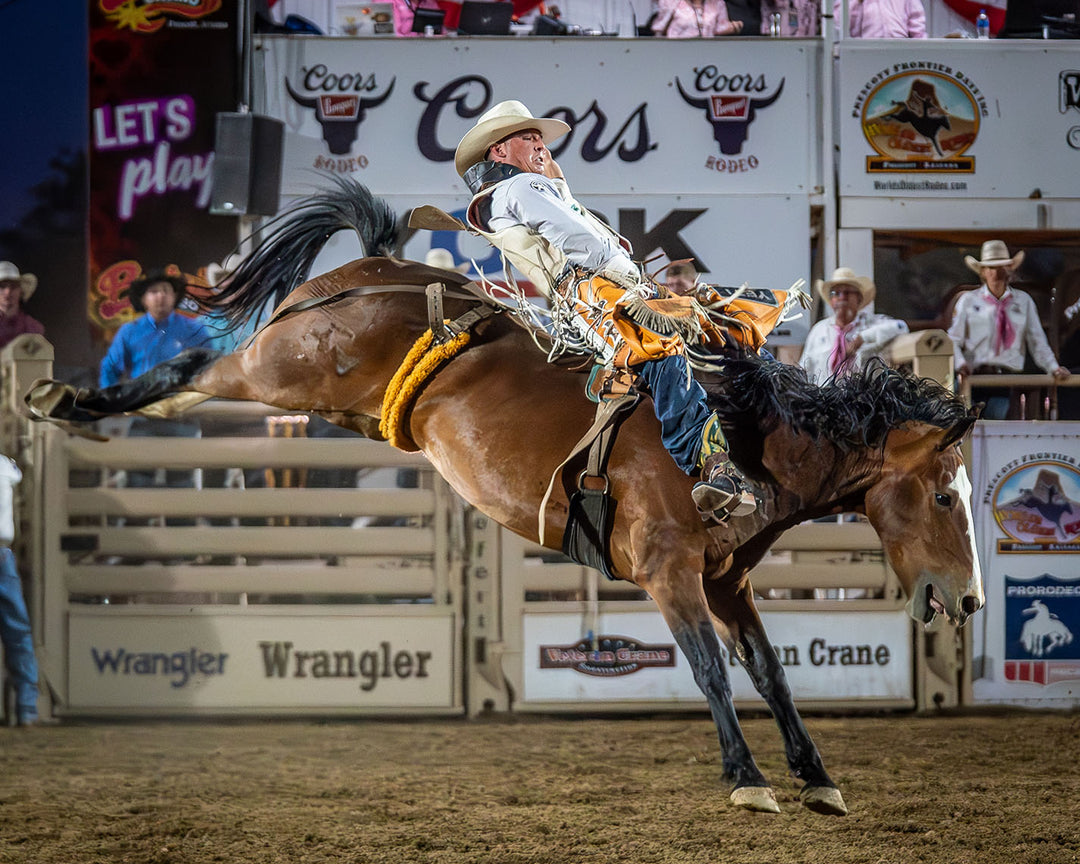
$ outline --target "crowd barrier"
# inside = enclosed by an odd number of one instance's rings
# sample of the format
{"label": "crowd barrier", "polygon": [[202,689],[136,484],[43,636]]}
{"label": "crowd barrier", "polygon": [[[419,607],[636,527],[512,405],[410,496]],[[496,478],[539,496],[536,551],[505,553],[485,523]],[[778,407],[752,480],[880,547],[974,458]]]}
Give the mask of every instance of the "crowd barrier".
{"label": "crowd barrier", "polygon": [[[26,475],[22,490],[22,560],[49,706],[60,717],[251,714],[480,714],[486,712],[705,710],[705,703],[652,600],[630,583],[617,583],[511,534],[463,503],[421,457],[353,436],[321,437],[303,417],[276,417],[264,406],[211,402],[191,413],[202,425],[203,437],[92,440],[18,416],[18,399],[5,414],[4,447],[16,449]],[[761,610],[801,706],[820,709],[909,708],[962,704],[969,688],[963,638],[945,624],[926,632],[906,618],[902,593],[867,522],[843,521],[799,525],[784,535],[752,575]],[[47,342],[3,353],[4,394],[15,398],[38,376],[48,375]],[[137,473],[165,471],[190,472],[189,486],[137,487],[124,481]],[[740,708],[764,708],[744,674],[732,664],[733,687]]]}

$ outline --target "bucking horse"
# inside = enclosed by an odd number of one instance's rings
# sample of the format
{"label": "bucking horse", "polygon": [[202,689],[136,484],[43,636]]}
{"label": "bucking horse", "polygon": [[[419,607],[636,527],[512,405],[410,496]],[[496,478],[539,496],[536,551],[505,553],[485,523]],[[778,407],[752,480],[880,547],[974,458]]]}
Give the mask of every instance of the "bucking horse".
{"label": "bucking horse", "polygon": [[[121,413],[168,417],[209,398],[259,401],[288,412],[308,412],[403,449],[420,451],[465,500],[510,530],[535,540],[542,508],[542,545],[561,550],[577,471],[573,459],[553,484],[554,473],[595,422],[582,369],[551,363],[533,333],[469,289],[465,276],[396,257],[405,228],[386,203],[358,184],[343,181],[277,217],[212,302],[236,322],[272,301],[280,305],[246,343],[227,355],[191,348],[132,381],[101,389],[77,389],[57,381],[37,381],[25,398],[35,417],[78,424]],[[611,574],[644,589],[656,602],[708,703],[718,735],[732,802],[750,810],[780,812],[773,791],[751,754],[738,723],[726,666],[735,654],[777,720],[791,772],[802,781],[801,802],[814,812],[843,815],[847,809],[795,707],[785,674],[755,607],[751,571],[787,527],[840,511],[866,514],[907,596],[910,616],[928,624],[939,614],[960,625],[984,603],[970,504],[971,489],[959,446],[977,416],[939,384],[875,364],[858,374],[817,387],[799,368],[733,351],[702,382],[724,425],[733,460],[759,493],[759,511],[721,525],[703,523],[690,498],[692,483],[661,445],[660,428],[646,397],[620,424],[605,465],[613,510],[607,552]],[[304,283],[312,261],[330,234],[345,226],[358,232],[366,256]],[[440,315],[430,315],[426,287],[442,285]]]}

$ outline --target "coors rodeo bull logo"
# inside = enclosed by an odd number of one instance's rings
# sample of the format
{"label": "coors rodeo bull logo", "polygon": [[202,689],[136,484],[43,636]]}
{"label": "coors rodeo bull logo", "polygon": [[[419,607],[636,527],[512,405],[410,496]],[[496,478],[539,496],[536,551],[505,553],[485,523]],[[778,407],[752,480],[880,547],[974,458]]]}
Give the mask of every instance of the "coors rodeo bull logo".
{"label": "coors rodeo bull logo", "polygon": [[366,76],[359,73],[335,74],[323,63],[312,67],[303,69],[303,85],[310,95],[299,94],[286,78],[285,85],[290,97],[303,107],[315,110],[317,121],[321,127],[323,139],[333,155],[349,154],[358,136],[359,125],[365,118],[368,110],[381,106],[392,93],[396,78],[392,78],[385,90],[374,96],[364,95],[379,90],[374,73]]}
{"label": "coors rodeo bull logo", "polygon": [[[723,157],[740,155],[749,135],[749,128],[758,112],[773,105],[782,93],[786,79],[782,78],[775,87],[771,87],[764,75],[741,74],[725,75],[712,65],[695,69],[694,92],[690,93],[676,77],[676,85],[683,100],[689,105],[704,112]],[[708,160],[706,167],[725,170],[719,166],[734,160]],[[751,155],[745,161],[748,168],[757,167],[757,159]]]}

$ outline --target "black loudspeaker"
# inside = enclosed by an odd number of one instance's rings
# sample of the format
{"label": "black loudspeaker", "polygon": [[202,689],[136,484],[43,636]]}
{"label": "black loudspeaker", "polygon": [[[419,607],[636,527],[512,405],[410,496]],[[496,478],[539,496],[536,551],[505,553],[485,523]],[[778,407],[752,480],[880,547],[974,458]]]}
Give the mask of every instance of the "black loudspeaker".
{"label": "black loudspeaker", "polygon": [[273,216],[279,210],[284,124],[277,119],[248,113],[218,113],[216,118],[214,163],[212,173],[211,213],[222,215]]}

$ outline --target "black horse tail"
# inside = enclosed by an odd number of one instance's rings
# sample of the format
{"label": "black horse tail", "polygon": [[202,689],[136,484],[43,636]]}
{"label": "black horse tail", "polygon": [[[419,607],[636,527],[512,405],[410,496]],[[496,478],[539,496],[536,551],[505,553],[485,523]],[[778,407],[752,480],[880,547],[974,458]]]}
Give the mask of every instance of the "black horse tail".
{"label": "black horse tail", "polygon": [[357,233],[365,255],[392,254],[400,242],[402,231],[395,213],[384,200],[373,195],[368,188],[349,177],[328,175],[337,187],[320,191],[302,199],[255,232],[256,247],[224,281],[221,288],[206,304],[223,313],[233,328],[238,328],[251,316],[259,313],[269,305],[276,306],[295,288],[306,280],[315,259],[330,236],[343,229],[352,229]]}

